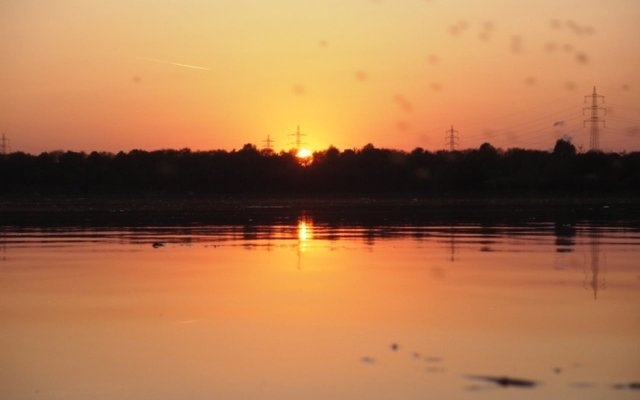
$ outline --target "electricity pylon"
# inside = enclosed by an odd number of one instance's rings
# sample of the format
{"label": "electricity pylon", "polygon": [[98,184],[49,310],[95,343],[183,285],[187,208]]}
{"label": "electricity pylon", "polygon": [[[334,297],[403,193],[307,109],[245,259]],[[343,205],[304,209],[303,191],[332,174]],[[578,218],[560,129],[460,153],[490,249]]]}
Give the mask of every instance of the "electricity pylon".
{"label": "electricity pylon", "polygon": [[295,137],[295,141],[294,146],[295,144],[295,150],[300,150],[303,144],[306,144],[302,142],[302,137],[306,136],[306,134],[301,133],[300,128],[300,126],[297,126],[297,131],[294,133],[289,135],[289,136],[293,136]]}
{"label": "electricity pylon", "polygon": [[270,137],[270,135],[267,135],[267,139],[262,142],[265,144],[264,149],[269,151],[273,151],[273,146],[274,142]]}
{"label": "electricity pylon", "polygon": [[455,148],[458,143],[459,138],[458,134],[460,133],[456,130],[454,130],[453,125],[452,125],[450,129],[446,131],[446,135],[445,140],[447,145],[449,149],[449,151],[455,151]]}
{"label": "electricity pylon", "polygon": [[584,127],[588,123],[590,123],[590,151],[596,151],[600,150],[600,125],[606,128],[606,121],[599,116],[599,111],[604,111],[604,115],[607,116],[607,109],[599,106],[599,99],[601,99],[604,104],[604,96],[597,94],[596,87],[594,86],[592,94],[585,96],[585,103],[589,97],[591,100],[591,106],[583,108],[583,113],[588,110],[590,111],[590,118],[584,121]]}
{"label": "electricity pylon", "polygon": [[0,151],[2,155],[6,155],[7,154],[7,150],[9,147],[8,142],[9,144],[9,139],[4,135],[6,134],[2,134],[2,137],[0,143]]}

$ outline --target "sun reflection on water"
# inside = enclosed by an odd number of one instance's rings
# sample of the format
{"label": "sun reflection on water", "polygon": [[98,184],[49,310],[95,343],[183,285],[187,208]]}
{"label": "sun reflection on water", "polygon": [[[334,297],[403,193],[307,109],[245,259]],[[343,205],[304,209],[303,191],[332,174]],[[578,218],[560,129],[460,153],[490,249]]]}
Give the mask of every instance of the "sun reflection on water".
{"label": "sun reflection on water", "polygon": [[305,242],[313,239],[313,225],[311,220],[303,217],[298,220],[298,225],[297,229],[298,233],[298,238],[301,243],[301,246]]}
{"label": "sun reflection on water", "polygon": [[302,267],[302,253],[306,251],[307,249],[308,242],[313,239],[313,224],[310,218],[304,217],[298,218],[297,233],[298,238],[296,248],[297,259],[296,264],[296,268],[301,271]]}

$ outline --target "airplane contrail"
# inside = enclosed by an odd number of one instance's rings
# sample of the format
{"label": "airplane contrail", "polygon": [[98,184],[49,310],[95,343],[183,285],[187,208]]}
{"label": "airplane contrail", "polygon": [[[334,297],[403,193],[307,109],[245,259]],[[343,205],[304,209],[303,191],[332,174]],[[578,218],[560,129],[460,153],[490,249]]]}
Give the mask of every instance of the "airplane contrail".
{"label": "airplane contrail", "polygon": [[169,61],[152,58],[144,57],[137,57],[138,59],[153,62],[171,65],[187,68],[201,70],[205,70],[207,71],[211,70],[209,68],[195,65],[191,65],[187,64],[177,63]]}

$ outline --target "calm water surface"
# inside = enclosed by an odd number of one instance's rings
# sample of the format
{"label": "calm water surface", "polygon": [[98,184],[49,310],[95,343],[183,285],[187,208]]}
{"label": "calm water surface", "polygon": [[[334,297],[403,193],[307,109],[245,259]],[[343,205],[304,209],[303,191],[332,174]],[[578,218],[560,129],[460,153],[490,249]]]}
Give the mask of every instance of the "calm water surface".
{"label": "calm water surface", "polygon": [[[268,225],[85,229],[4,228],[0,238],[0,385],[4,399],[514,399],[637,399],[639,391],[615,386],[640,381],[640,230],[617,226],[574,224],[408,226],[365,227],[322,224],[304,216],[290,223]],[[521,378],[537,382],[533,388],[502,387],[477,376]]]}

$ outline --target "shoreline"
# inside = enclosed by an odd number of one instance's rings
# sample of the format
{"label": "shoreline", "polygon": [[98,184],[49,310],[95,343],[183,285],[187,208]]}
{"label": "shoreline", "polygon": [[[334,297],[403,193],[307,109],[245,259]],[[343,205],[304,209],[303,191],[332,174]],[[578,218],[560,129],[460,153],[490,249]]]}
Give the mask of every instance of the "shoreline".
{"label": "shoreline", "polygon": [[288,223],[304,217],[326,224],[336,223],[361,225],[418,224],[477,223],[484,224],[552,222],[562,224],[614,222],[626,226],[640,226],[640,198],[581,198],[577,197],[517,198],[422,198],[381,196],[369,197],[339,196],[323,197],[189,196],[147,196],[94,196],[90,197],[72,196],[37,196],[0,198],[0,226],[105,226],[216,225],[220,224],[245,225]]}

